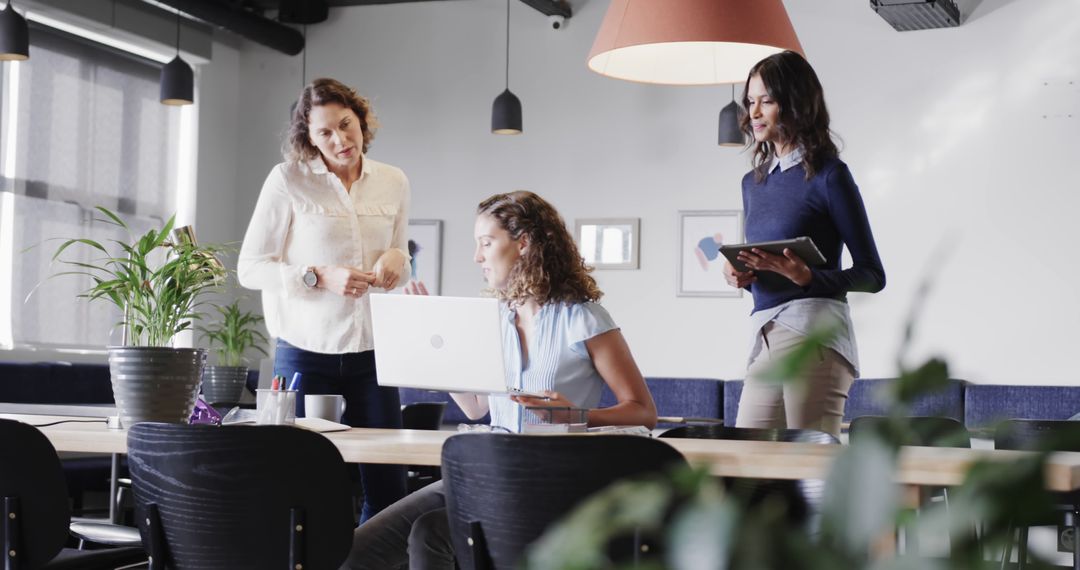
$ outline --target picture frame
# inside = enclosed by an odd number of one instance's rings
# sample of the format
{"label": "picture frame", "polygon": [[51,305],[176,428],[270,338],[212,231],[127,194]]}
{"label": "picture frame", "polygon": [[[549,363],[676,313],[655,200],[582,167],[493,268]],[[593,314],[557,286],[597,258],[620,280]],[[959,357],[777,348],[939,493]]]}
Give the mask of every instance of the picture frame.
{"label": "picture frame", "polygon": [[428,292],[433,295],[441,295],[442,236],[443,220],[433,219],[413,219],[409,221],[408,234],[408,250],[411,257],[409,279],[423,282]]}
{"label": "picture frame", "polygon": [[682,210],[678,212],[677,297],[742,297],[743,290],[734,288],[727,284],[723,274],[724,258],[717,249],[724,243],[744,243],[743,214],[742,210]]}
{"label": "picture frame", "polygon": [[587,264],[598,269],[639,269],[640,231],[640,218],[582,218],[575,221],[574,236],[581,254]]}

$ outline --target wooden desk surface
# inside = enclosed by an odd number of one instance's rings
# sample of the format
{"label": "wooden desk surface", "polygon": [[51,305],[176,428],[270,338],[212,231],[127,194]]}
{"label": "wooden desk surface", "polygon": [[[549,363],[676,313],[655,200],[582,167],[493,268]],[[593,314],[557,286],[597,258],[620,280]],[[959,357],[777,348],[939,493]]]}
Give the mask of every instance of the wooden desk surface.
{"label": "wooden desk surface", "polygon": [[[680,452],[693,464],[708,464],[713,474],[721,476],[786,479],[823,478],[842,447],[802,443],[683,439],[662,439]],[[323,434],[337,447],[346,461],[355,462],[439,465],[442,443],[457,432],[354,428],[350,430]],[[906,447],[901,450],[896,478],[898,483],[909,485],[955,485],[960,483],[969,466],[978,459],[1009,461],[1026,453],[1016,451],[915,447]],[[103,419],[94,423],[64,423],[40,428],[58,451],[116,453],[126,453],[126,430],[107,429]],[[1050,455],[1047,467],[1047,488],[1056,491],[1080,490],[1080,453],[1061,452]],[[38,425],[64,420],[87,421],[85,417],[9,414],[0,413],[1,417]]]}

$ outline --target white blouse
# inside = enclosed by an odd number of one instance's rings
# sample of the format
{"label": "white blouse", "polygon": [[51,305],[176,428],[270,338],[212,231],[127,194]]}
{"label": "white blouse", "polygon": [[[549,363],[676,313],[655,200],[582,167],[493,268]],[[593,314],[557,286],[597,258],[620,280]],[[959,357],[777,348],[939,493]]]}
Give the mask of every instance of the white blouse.
{"label": "white blouse", "polygon": [[263,186],[243,242],[238,261],[238,279],[243,287],[261,290],[265,320],[270,334],[300,348],[315,352],[333,354],[371,350],[373,346],[370,318],[370,299],[367,293],[359,298],[344,297],[321,288],[308,289],[301,280],[308,267],[334,265],[352,266],[363,271],[371,271],[379,257],[388,249],[398,249],[408,261],[407,231],[410,188],[405,174],[398,168],[363,157],[361,175],[348,192],[337,176],[328,170],[321,156],[305,163],[281,163],[270,172]]}

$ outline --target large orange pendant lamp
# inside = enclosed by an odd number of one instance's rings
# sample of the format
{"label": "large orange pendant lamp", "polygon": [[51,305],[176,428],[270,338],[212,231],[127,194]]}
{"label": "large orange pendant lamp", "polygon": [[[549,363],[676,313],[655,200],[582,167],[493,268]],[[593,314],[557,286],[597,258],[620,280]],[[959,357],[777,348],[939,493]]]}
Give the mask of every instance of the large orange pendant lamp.
{"label": "large orange pendant lamp", "polygon": [[602,75],[637,82],[677,85],[704,85],[743,82],[752,65],[767,56],[786,50],[804,53],[781,0],[612,0],[588,58],[588,68]]}

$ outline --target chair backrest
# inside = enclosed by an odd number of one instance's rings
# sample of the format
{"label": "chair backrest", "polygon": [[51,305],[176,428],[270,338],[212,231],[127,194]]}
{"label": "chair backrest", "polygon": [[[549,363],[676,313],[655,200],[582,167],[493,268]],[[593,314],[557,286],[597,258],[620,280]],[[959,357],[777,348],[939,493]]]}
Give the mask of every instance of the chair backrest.
{"label": "chair backrest", "polygon": [[527,546],[541,535],[549,525],[569,512],[584,499],[621,478],[660,472],[671,467],[685,464],[683,457],[673,448],[662,442],[638,436],[535,436],[489,433],[458,434],[446,440],[442,452],[442,466],[453,545],[459,566],[465,570],[490,567],[505,569],[516,567]]}
{"label": "chair backrest", "polygon": [[11,533],[10,545],[7,536],[0,537],[5,547],[2,555],[6,560],[10,549],[15,549],[18,568],[40,568],[60,552],[68,538],[68,526],[70,522],[70,510],[66,485],[57,453],[47,438],[35,427],[12,420],[0,419],[0,508],[4,508],[0,527]]}
{"label": "chair backrest", "polygon": [[1019,450],[1039,450],[1068,451],[1073,452],[1080,451],[1080,422],[1064,420],[1044,420],[1010,419],[999,424],[995,430],[994,441],[996,449]]}
{"label": "chair backrest", "polygon": [[436,430],[440,429],[445,410],[447,405],[446,402],[417,402],[403,406],[401,411],[402,417],[402,428],[407,429],[430,430]]}
{"label": "chair backrest", "polygon": [[142,423],[132,426],[127,437],[139,529],[157,568],[163,563],[176,570],[192,568],[280,568],[300,562],[305,570],[337,569],[349,554],[355,522],[350,483],[340,452],[324,437],[314,432],[287,426],[235,426],[221,427]]}
{"label": "chair backrest", "polygon": [[[740,478],[727,478],[724,482],[730,493],[748,505],[757,505],[770,500],[781,500],[787,510],[787,520],[795,525],[810,525],[824,498],[825,481],[817,479],[789,480],[779,480]],[[839,444],[839,440],[830,434],[816,430],[800,429],[739,428],[721,425],[692,425],[674,428],[661,433],[660,438],[723,439],[730,440],[791,442],[822,444]]]}
{"label": "chair backrest", "polygon": [[[970,434],[961,422],[952,418],[931,416],[905,417],[904,420],[910,428],[904,433],[905,439],[899,444],[914,446],[929,446],[963,448],[970,448]],[[863,416],[853,419],[848,430],[850,442],[854,442],[870,433],[883,430],[889,421],[889,417],[881,416]]]}

